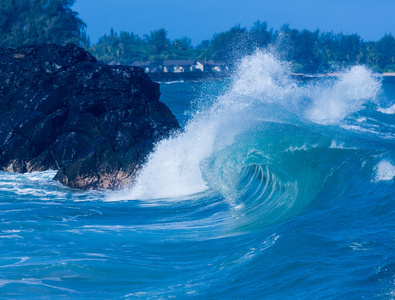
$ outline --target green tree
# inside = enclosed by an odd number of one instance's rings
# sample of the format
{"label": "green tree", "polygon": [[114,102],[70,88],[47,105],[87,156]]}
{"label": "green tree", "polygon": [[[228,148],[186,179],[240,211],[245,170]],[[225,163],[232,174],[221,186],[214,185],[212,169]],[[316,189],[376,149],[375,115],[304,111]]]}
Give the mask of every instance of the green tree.
{"label": "green tree", "polygon": [[387,71],[386,68],[387,66],[395,64],[395,38],[390,34],[385,34],[385,36],[379,40],[376,44],[376,48],[378,61],[378,65],[382,70]]}
{"label": "green tree", "polygon": [[187,37],[182,37],[184,38],[176,39],[175,40],[173,44],[174,47],[180,50],[186,51],[191,49],[192,47],[192,40]]}
{"label": "green tree", "polygon": [[210,40],[203,40],[196,48],[196,58],[198,59],[205,60],[209,60],[210,58],[210,50],[209,52],[210,44]]}
{"label": "green tree", "polygon": [[78,18],[78,14],[70,9],[76,0],[2,0],[0,3],[0,46],[5,47],[14,47],[25,44],[31,44],[54,43],[62,45],[68,42],[84,43],[87,44],[88,40],[84,29],[86,25],[82,20]]}
{"label": "green tree", "polygon": [[194,49],[193,48],[191,39],[187,37],[182,37],[184,38],[178,38],[174,40],[171,44],[170,51],[171,52],[170,57],[172,59],[191,59],[195,57]]}
{"label": "green tree", "polygon": [[238,25],[233,27],[228,31],[224,32],[214,35],[209,47],[210,55],[213,60],[230,64],[234,63],[238,59],[245,55],[251,54],[253,50],[253,45],[249,41],[249,37],[248,32],[246,28],[242,28]]}
{"label": "green tree", "polygon": [[304,31],[299,32],[296,37],[295,46],[294,44],[295,53],[294,57],[296,62],[304,66],[304,72],[313,73],[317,71],[320,68],[321,60],[318,44],[319,31],[317,30],[313,32],[306,30],[302,30]]}
{"label": "green tree", "polygon": [[343,62],[344,65],[353,65],[359,63],[359,62],[361,58],[362,42],[361,38],[357,35],[356,34],[348,35],[340,34],[339,37],[339,42],[340,42],[339,46],[338,61]]}
{"label": "green tree", "polygon": [[320,69],[324,71],[338,71],[339,65],[338,61],[338,56],[339,44],[337,36],[332,32],[324,32],[326,33],[321,33],[318,39],[318,47],[320,54],[321,58],[321,62]]}
{"label": "green tree", "polygon": [[297,37],[299,33],[298,29],[294,29],[290,28],[289,24],[286,24],[281,27],[279,31],[278,30],[274,36],[274,37],[276,49],[280,57],[288,61],[294,61],[295,59],[295,48],[297,41]]}
{"label": "green tree", "polygon": [[[104,62],[118,61],[124,64],[129,64],[135,61],[152,60],[160,65],[165,60],[175,59],[212,60],[219,62],[224,62],[231,65],[244,55],[250,54],[258,48],[264,48],[270,45],[277,50],[277,54],[288,61],[292,62],[294,72],[314,73],[324,71],[337,71],[343,67],[358,64],[365,64],[377,72],[386,71],[395,71],[395,39],[391,34],[387,34],[377,42],[365,42],[356,34],[347,35],[340,33],[313,31],[292,29],[289,25],[285,25],[278,31],[274,33],[265,22],[256,21],[250,30],[237,25],[224,32],[214,35],[212,39],[201,42],[197,47],[193,47],[191,40],[187,37],[170,40],[165,29],[156,30],[141,38],[136,34],[121,31],[119,35],[112,29],[109,35],[102,36],[97,43],[89,48],[92,54]],[[5,14],[3,9],[3,14],[0,23],[0,28],[10,28],[9,24],[15,24],[18,20],[14,14]],[[2,9],[12,4],[12,0],[0,0]],[[89,39],[83,30],[81,35],[85,35],[86,44],[89,45]],[[25,3],[33,0],[18,0]]]}
{"label": "green tree", "polygon": [[104,36],[100,37],[97,43],[88,49],[96,58],[102,61],[107,63],[113,61],[118,61],[124,64],[129,64],[135,61],[143,61],[148,59],[150,52],[149,45],[137,35],[133,34],[133,32],[127,33],[129,32],[121,31],[119,35],[112,28],[109,35],[105,34]]}
{"label": "green tree", "polygon": [[153,54],[167,54],[169,49],[170,44],[170,40],[167,37],[167,31],[162,28],[158,30],[151,31],[150,35],[146,35],[145,38],[148,43],[151,47],[151,50]]}
{"label": "green tree", "polygon": [[272,30],[268,30],[268,27],[266,22],[264,22],[256,21],[250,31],[249,30],[250,39],[254,47],[259,48],[264,48],[268,46],[271,43],[273,34]]}

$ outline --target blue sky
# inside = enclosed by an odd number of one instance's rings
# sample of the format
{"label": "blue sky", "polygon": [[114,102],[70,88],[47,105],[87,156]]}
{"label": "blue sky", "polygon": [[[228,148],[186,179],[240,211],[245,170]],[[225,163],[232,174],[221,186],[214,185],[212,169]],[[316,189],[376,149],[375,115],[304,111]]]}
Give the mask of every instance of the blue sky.
{"label": "blue sky", "polygon": [[291,28],[327,31],[349,34],[356,33],[366,41],[379,39],[386,33],[395,34],[395,0],[269,0],[128,0],[77,0],[73,8],[88,25],[87,30],[93,44],[102,35],[109,32],[111,27],[118,32],[122,30],[135,33],[142,36],[155,29],[164,28],[168,31],[168,37],[172,39],[186,36],[192,39],[192,43],[196,45],[205,39],[209,39],[215,34],[229,29],[236,24],[249,28],[258,20],[267,22],[269,27],[276,30],[285,24],[289,24]]}

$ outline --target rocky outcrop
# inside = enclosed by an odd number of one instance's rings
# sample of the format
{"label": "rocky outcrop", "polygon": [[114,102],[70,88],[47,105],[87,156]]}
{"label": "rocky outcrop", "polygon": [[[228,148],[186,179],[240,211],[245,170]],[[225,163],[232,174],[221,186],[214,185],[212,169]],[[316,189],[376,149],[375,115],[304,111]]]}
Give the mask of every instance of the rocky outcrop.
{"label": "rocky outcrop", "polygon": [[115,188],[130,185],[147,155],[153,148],[155,142],[179,128],[178,122],[168,108],[159,101],[160,92],[158,84],[151,81],[141,68],[121,66],[110,66],[99,63],[87,52],[73,44],[69,44],[64,47],[55,45],[25,46],[15,49],[0,50],[0,170],[11,172],[28,172],[50,170],[59,170],[54,179],[68,186],[82,189]]}

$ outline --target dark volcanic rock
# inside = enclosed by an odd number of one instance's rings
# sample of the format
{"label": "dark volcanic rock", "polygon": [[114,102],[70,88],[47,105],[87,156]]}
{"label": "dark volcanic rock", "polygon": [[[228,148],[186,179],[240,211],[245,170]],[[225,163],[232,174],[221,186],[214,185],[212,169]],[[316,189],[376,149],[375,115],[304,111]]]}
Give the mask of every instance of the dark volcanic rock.
{"label": "dark volcanic rock", "polygon": [[179,128],[178,122],[168,108],[159,101],[159,85],[152,82],[140,68],[120,66],[110,66],[98,63],[89,53],[73,44],[69,44],[64,47],[55,45],[25,46],[15,49],[0,49],[0,170],[11,172],[22,172],[41,171],[51,169],[59,171],[54,178],[67,186],[81,188],[115,188],[130,184],[156,141]]}

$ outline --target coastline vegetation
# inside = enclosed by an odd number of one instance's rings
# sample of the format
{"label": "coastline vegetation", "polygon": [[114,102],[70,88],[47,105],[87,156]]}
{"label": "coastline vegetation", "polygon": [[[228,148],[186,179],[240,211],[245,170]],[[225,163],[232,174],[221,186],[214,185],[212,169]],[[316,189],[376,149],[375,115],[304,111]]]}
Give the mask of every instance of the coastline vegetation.
{"label": "coastline vegetation", "polygon": [[211,39],[204,40],[197,46],[193,46],[190,38],[184,37],[172,40],[168,38],[167,31],[163,28],[153,31],[141,37],[131,32],[122,31],[118,33],[111,29],[110,33],[102,35],[95,44],[91,44],[85,30],[86,25],[71,8],[76,0],[1,0],[0,5],[0,48],[15,47],[25,44],[55,43],[61,45],[72,41],[83,47],[98,59],[106,63],[116,61],[125,64],[131,64],[136,61],[152,61],[159,65],[168,60],[211,60],[224,63],[230,66],[243,56],[252,53],[258,48],[274,47],[281,57],[291,62],[293,72],[300,73],[335,72],[340,69],[351,65],[360,64],[366,65],[376,72],[395,72],[395,38],[388,32],[379,41],[365,41],[356,34],[349,34],[303,30],[292,29],[289,25],[285,25],[278,30],[270,29],[266,22],[257,21],[250,29],[239,25],[234,26],[227,31],[215,34]]}
{"label": "coastline vegetation", "polygon": [[258,21],[249,29],[237,25],[224,32],[216,34],[209,40],[205,40],[194,48],[190,39],[186,37],[170,40],[165,29],[154,30],[142,38],[135,34],[122,31],[118,33],[111,30],[110,34],[101,36],[96,44],[91,45],[88,49],[95,57],[105,62],[118,61],[124,64],[129,64],[135,61],[152,61],[159,65],[167,60],[211,60],[224,63],[230,66],[243,56],[252,53],[258,48],[275,47],[281,57],[291,62],[293,72],[300,73],[336,72],[342,68],[352,65],[361,64],[366,65],[376,72],[395,72],[395,38],[390,34],[386,34],[378,41],[363,41],[361,37],[356,34],[349,34],[326,32],[293,29],[286,25],[276,31],[268,28],[267,23]]}
{"label": "coastline vegetation", "polygon": [[0,0],[0,47],[5,48],[14,48],[22,45],[29,44],[35,45],[52,43],[60,45],[63,45],[69,42],[73,42],[87,48],[89,44],[89,38],[85,31],[86,25],[71,8],[76,0]]}

